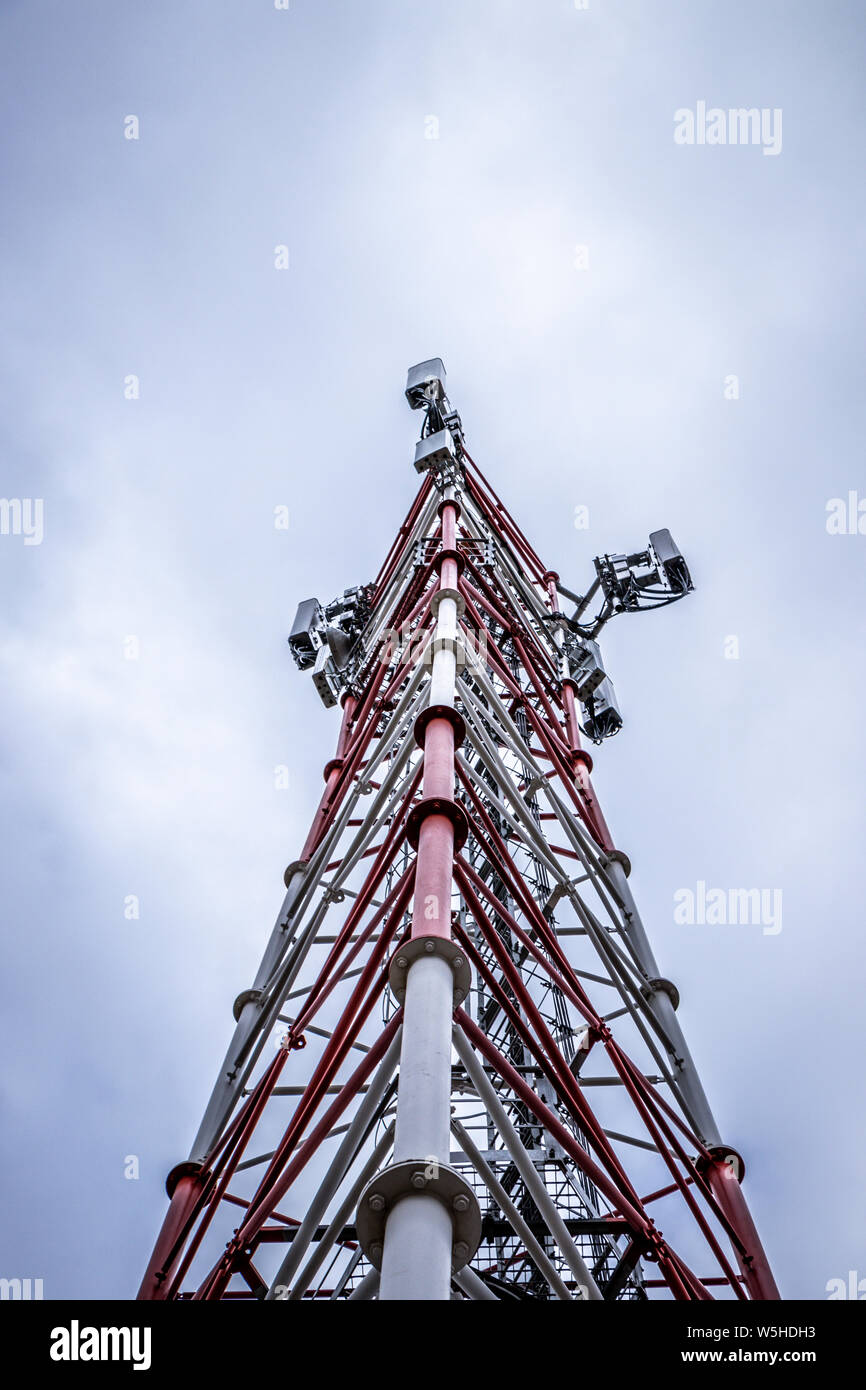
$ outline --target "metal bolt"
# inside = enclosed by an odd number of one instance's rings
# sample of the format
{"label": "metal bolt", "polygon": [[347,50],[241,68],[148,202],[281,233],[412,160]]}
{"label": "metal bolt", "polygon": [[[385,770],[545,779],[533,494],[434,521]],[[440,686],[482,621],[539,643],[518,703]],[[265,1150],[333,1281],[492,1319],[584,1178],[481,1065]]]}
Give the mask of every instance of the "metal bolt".
{"label": "metal bolt", "polygon": [[430,941],[427,941],[424,948],[426,953],[431,954],[434,952],[435,948],[434,943]]}
{"label": "metal bolt", "polygon": [[373,1242],[370,1247],[370,1257],[374,1262],[382,1258],[383,1248],[381,1242]]}
{"label": "metal bolt", "polygon": [[401,970],[406,968],[408,964],[407,958],[404,956],[399,956],[396,961],[396,966]]}
{"label": "metal bolt", "polygon": [[423,1172],[416,1172],[412,1174],[411,1181],[412,1186],[417,1189],[423,1189],[426,1185],[426,1180]]}
{"label": "metal bolt", "polygon": [[469,1245],[464,1241],[459,1241],[454,1247],[454,1255],[457,1259],[464,1260],[468,1258],[469,1252]]}
{"label": "metal bolt", "polygon": [[469,1208],[470,1204],[469,1199],[465,1194],[458,1194],[453,1200],[452,1206],[455,1211],[459,1213],[466,1212]]}
{"label": "metal bolt", "polygon": [[381,1212],[385,1207],[385,1197],[380,1193],[372,1193],[368,1200],[368,1204],[371,1210],[375,1212]]}
{"label": "metal bolt", "polygon": [[460,954],[453,959],[452,965],[454,969],[458,969],[462,967],[464,963],[464,959]]}

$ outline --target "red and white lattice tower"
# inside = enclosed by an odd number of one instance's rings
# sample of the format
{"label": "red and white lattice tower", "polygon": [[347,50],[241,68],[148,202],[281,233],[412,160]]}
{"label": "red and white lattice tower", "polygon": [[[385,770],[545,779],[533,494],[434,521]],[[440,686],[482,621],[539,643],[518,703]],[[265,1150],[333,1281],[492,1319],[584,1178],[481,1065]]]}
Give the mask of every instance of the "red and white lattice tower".
{"label": "red and white lattice tower", "polygon": [[[406,396],[425,416],[415,458],[422,484],[375,581],[323,607],[313,599],[301,605],[289,643],[299,667],[310,670],[323,702],[343,706],[338,742],[306,843],[285,874],[286,896],[254,982],[234,1002],[235,1032],[188,1159],[166,1181],[171,1203],[140,1289],[142,1299],[646,1299],[777,1299],[778,1291],[742,1192],[743,1161],[720,1135],[679,1024],[677,989],[659,970],[629,886],[629,861],[612,839],[590,781],[592,762],[579,734],[599,742],[621,723],[595,638],[608,617],[681,597],[693,586],[668,532],[655,532],[645,553],[596,558],[596,578],[585,594],[572,594],[541,561],[466,450],[460,418],[447,401],[443,363],[437,358],[411,370]],[[602,604],[595,620],[585,616],[594,596]]]}

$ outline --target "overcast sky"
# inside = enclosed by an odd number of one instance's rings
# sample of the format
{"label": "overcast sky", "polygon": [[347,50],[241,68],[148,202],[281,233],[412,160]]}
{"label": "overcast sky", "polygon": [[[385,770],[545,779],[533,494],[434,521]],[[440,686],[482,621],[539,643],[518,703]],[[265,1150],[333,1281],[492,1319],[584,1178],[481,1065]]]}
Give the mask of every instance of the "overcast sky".
{"label": "overcast sky", "polygon": [[[52,3],[7,0],[0,13],[3,212],[2,497],[42,502],[42,528],[7,523],[0,538],[4,944],[0,1276],[44,1278],[45,1297],[133,1297],[164,1211],[164,1174],[187,1153],[230,1035],[232,999],[250,983],[319,795],[338,729],[284,645],[297,601],[372,579],[418,483],[410,463],[417,424],[401,396],[408,364],[442,354],[472,453],[564,584],[585,587],[598,552],[640,549],[652,529],[669,526],[692,567],[696,594],[660,614],[616,619],[603,643],[625,726],[596,756],[595,782],[663,970],[681,989],[681,1018],[725,1140],[746,1157],[746,1193],[785,1297],[825,1298],[828,1280],[866,1273],[863,1075],[863,607],[866,534],[857,534],[856,503],[866,495],[863,443],[864,72],[866,15],[857,0],[591,1],[583,11],[570,0],[290,0]],[[673,895],[696,886],[780,890],[781,927],[676,923]],[[699,106],[766,110],[772,142],[701,144]],[[828,533],[828,502],[852,494],[854,534]],[[695,144],[676,143],[677,111],[695,113]],[[290,789],[275,788],[274,767],[290,764]],[[124,1178],[127,1156],[138,1156],[140,1179]]]}

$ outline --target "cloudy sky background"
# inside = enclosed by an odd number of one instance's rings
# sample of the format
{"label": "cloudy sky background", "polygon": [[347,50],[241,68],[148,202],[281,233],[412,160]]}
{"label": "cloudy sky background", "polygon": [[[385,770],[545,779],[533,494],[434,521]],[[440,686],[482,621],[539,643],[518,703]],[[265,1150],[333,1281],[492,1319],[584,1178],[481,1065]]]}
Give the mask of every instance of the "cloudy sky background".
{"label": "cloudy sky background", "polygon": [[[297,601],[371,579],[417,486],[410,455],[418,424],[401,397],[408,364],[441,353],[472,452],[564,584],[585,586],[595,553],[640,548],[651,529],[668,525],[687,556],[698,588],[686,604],[610,625],[604,645],[626,726],[597,756],[595,781],[663,969],[682,991],[680,1015],[725,1139],[746,1156],[746,1192],[785,1297],[824,1298],[828,1279],[866,1272],[862,1079],[863,593],[866,535],[828,535],[827,500],[866,490],[863,460],[864,12],[858,3],[593,0],[583,13],[569,0],[479,0],[253,3],[13,3],[0,14],[3,213],[2,496],[45,499],[43,544],[0,535],[4,941],[0,1276],[44,1278],[46,1297],[134,1296],[164,1210],[163,1176],[188,1150],[230,1034],[232,1000],[251,980],[319,794],[338,728],[284,645]],[[782,109],[782,152],[674,144],[674,111],[698,103]],[[697,885],[783,890],[783,927],[676,925],[672,895]],[[275,790],[274,766],[291,764],[291,789]],[[124,919],[126,895],[139,895],[140,920]],[[287,533],[272,525],[279,504],[291,509]],[[123,1178],[129,1154],[140,1157],[140,1180]],[[123,138],[128,114],[140,118],[140,139]],[[128,375],[140,377],[140,399],[124,399]],[[273,268],[279,244],[289,246],[289,270]],[[739,376],[740,399],[724,399],[728,375]],[[579,505],[589,507],[589,531],[573,526]]]}

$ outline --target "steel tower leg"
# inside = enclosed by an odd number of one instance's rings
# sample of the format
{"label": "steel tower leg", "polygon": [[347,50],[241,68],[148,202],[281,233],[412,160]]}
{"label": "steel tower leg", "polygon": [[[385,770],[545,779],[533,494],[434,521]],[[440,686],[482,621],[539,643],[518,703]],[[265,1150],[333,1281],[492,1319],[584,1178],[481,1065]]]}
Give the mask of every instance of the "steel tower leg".
{"label": "steel tower leg", "polygon": [[[727,1149],[722,1142],[708,1101],[676,1015],[672,1000],[666,990],[657,990],[651,1000],[652,1007],[675,1051],[678,1079],[684,1102],[691,1113],[699,1135],[713,1154],[713,1161],[706,1166],[707,1179],[719,1205],[749,1253],[737,1258],[747,1287],[752,1297],[765,1300],[779,1300],[781,1296],[750,1212],[740,1187],[744,1174],[743,1161],[735,1150]],[[608,870],[623,901],[629,934],[647,973],[652,977],[658,977],[658,967],[627,880],[622,856],[615,851],[608,859]]]}
{"label": "steel tower leg", "polygon": [[[411,937],[425,940],[425,953],[412,959],[407,974],[394,1155],[394,1163],[422,1159],[430,1166],[433,1183],[437,1165],[448,1165],[450,1148],[451,1050],[454,980],[449,960],[436,952],[437,939],[451,940],[450,920],[455,824],[434,808],[444,801],[454,802],[454,725],[447,716],[432,718],[426,726],[421,810],[427,809],[420,824]],[[382,1256],[381,1300],[448,1300],[450,1296],[453,1228],[449,1210],[438,1198],[422,1190],[409,1190],[388,1214]],[[441,560],[437,619],[433,643],[429,707],[454,709],[456,677],[457,604],[457,562],[447,554],[455,551],[457,508],[452,500],[445,500],[442,519],[443,556]]]}
{"label": "steel tower leg", "polygon": [[170,1204],[139,1290],[138,1298],[160,1301],[166,1298],[172,1274],[182,1253],[178,1240],[197,1203],[203,1188],[202,1178],[199,1173],[194,1172],[179,1176],[171,1193]]}
{"label": "steel tower leg", "polygon": [[[722,1142],[708,1101],[676,1015],[672,1000],[664,990],[657,990],[651,1000],[651,1006],[674,1049],[676,1056],[677,1076],[684,1099],[689,1108],[699,1135],[709,1147],[720,1147]],[[608,871],[623,902],[628,934],[645,971],[650,978],[658,978],[660,973],[639,913],[629,887],[621,853],[613,852],[608,859]]]}
{"label": "steel tower leg", "polygon": [[707,1175],[711,1187],[721,1207],[749,1253],[745,1256],[738,1256],[738,1262],[747,1288],[753,1299],[780,1300],[781,1296],[740,1185],[743,1175],[743,1166],[735,1154],[718,1153],[708,1168]]}

